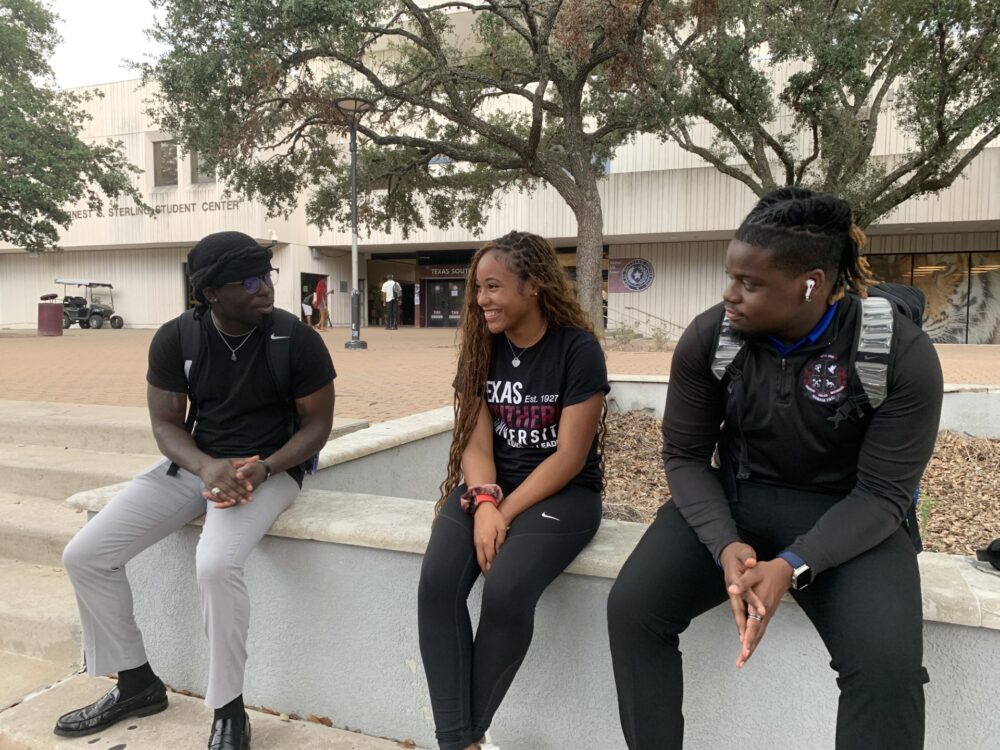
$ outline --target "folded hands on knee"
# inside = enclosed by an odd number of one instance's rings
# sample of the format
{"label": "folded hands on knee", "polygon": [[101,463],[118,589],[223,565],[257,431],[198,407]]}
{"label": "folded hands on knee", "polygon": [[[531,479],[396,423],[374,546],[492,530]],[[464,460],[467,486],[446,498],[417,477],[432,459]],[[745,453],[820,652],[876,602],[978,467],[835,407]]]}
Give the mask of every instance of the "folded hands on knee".
{"label": "folded hands on knee", "polygon": [[742,668],[751,657],[762,639],[770,621],[776,612],[782,597],[791,585],[791,567],[782,558],[758,563],[756,553],[750,545],[742,542],[733,542],[724,548],[720,558],[732,612],[737,626],[741,647],[736,663],[737,668]]}
{"label": "folded hands on knee", "polygon": [[262,482],[266,474],[266,468],[258,463],[259,455],[245,458],[233,459],[214,459],[206,463],[198,475],[205,487],[202,494],[205,499],[212,502],[215,508],[223,509],[246,503],[252,502],[254,489]]}

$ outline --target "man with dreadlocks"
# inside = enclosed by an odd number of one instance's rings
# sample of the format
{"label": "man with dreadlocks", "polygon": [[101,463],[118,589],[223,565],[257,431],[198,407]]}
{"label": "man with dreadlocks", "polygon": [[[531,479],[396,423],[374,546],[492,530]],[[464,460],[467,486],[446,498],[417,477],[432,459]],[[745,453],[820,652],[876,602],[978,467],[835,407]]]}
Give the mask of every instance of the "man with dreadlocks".
{"label": "man with dreadlocks", "polygon": [[924,721],[921,594],[916,552],[904,522],[935,441],[942,396],[941,368],[929,338],[904,315],[886,309],[889,353],[885,398],[876,410],[864,395],[854,362],[869,271],[860,254],[864,239],[845,200],[789,186],[764,196],[740,226],[726,254],[727,285],[720,304],[699,315],[684,333],[674,354],[663,424],[665,469],[672,494],[624,566],[608,601],[609,634],[623,730],[630,750],[669,750],[683,747],[682,672],[679,638],[692,619],[728,599],[741,641],[736,666],[741,668],[753,655],[786,592],[790,592],[822,637],[840,679],[836,748],[922,749]]}
{"label": "man with dreadlocks", "polygon": [[[444,750],[493,747],[484,737],[530,645],[535,605],[544,590],[592,539],[600,523],[603,471],[599,451],[608,382],[603,351],[573,293],[551,245],[538,235],[513,232],[478,249],[470,266],[463,309],[461,346],[455,397],[455,429],[437,517],[423,562],[418,597],[419,637],[439,745]],[[481,571],[485,577],[478,630],[474,638],[466,600]]]}
{"label": "man with dreadlocks", "polygon": [[[205,237],[188,253],[188,269],[198,306],[159,328],[150,345],[147,398],[154,437],[165,458],[136,478],[68,543],[63,560],[79,601],[87,668],[91,676],[117,672],[117,685],[99,701],[58,718],[54,733],[70,737],[96,733],[126,717],[152,715],[168,706],[164,685],[151,668],[133,614],[126,564],[137,554],[199,516],[206,516],[196,555],[196,569],[209,648],[208,683],[204,702],[215,711],[208,747],[212,750],[245,750],[250,747],[250,727],[242,699],[250,600],[243,579],[244,562],[274,521],[295,500],[304,474],[300,466],[326,443],[332,426],[335,370],[320,336],[288,313],[274,308],[272,251],[240,232],[220,232]],[[280,383],[270,363],[287,362],[288,383]],[[192,330],[198,343],[192,353],[184,343]],[[184,420],[189,397],[198,420]],[[289,324],[277,334],[279,315]]]}

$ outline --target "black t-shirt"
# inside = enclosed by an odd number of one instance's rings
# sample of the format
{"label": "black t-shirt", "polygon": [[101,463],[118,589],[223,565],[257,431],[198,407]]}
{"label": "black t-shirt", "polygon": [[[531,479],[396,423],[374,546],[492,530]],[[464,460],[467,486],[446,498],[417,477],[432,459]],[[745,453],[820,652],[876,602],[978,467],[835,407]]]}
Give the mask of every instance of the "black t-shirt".
{"label": "black t-shirt", "polygon": [[[223,342],[209,315],[201,318],[203,343],[202,358],[196,369],[193,391],[198,403],[198,417],[194,438],[200,449],[212,457],[270,456],[288,441],[295,406],[280,394],[268,368],[265,338],[268,334],[266,328],[257,328],[236,353],[237,360],[232,362],[232,352]],[[291,397],[297,399],[310,395],[332,381],[336,376],[330,355],[319,334],[308,326],[295,325],[288,341],[271,341],[271,346],[291,346]],[[187,381],[177,318],[163,325],[154,336],[150,346],[147,380],[154,387],[177,393],[186,392]],[[243,337],[227,337],[230,347],[238,347]]]}
{"label": "black t-shirt", "polygon": [[[493,452],[498,481],[506,485],[517,486],[544,460],[556,451],[558,427],[563,409],[586,400],[598,392],[607,393],[610,389],[603,350],[593,335],[578,329],[550,327],[538,343],[521,353],[519,367],[512,365],[513,354],[504,334],[493,335],[491,361],[487,378],[486,401],[492,416],[494,429]],[[598,453],[598,440],[595,435],[584,468],[570,483],[601,490],[603,480]]]}

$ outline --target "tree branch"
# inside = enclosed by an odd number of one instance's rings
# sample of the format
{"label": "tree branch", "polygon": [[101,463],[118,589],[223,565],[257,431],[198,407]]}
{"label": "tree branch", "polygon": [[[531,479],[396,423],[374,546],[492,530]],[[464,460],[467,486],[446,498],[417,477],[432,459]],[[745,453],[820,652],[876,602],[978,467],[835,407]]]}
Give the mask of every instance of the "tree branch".
{"label": "tree branch", "polygon": [[701,157],[719,171],[744,183],[759,196],[763,195],[766,191],[763,182],[757,183],[746,173],[728,164],[709,149],[699,146],[691,139],[690,134],[683,122],[678,120],[675,124],[676,130],[670,132],[670,136],[684,149]]}

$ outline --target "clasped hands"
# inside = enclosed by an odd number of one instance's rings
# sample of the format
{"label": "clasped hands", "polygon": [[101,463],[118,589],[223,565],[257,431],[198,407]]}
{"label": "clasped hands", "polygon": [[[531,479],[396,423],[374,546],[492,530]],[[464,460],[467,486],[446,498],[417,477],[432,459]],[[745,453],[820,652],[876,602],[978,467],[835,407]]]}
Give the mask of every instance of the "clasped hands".
{"label": "clasped hands", "polygon": [[[198,474],[204,485],[203,497],[207,500],[212,501],[215,508],[224,509],[253,501],[253,490],[265,480],[267,472],[266,467],[258,463],[261,456],[255,455],[247,458],[225,459],[213,459],[205,463]],[[217,487],[218,493],[212,493]]]}
{"label": "clasped hands", "polygon": [[755,550],[745,542],[732,542],[723,549],[720,558],[732,612],[737,626],[741,647],[736,663],[736,668],[742,668],[751,657],[762,639],[770,621],[776,612],[782,597],[791,586],[792,568],[786,561],[780,558],[764,562],[758,562]]}

